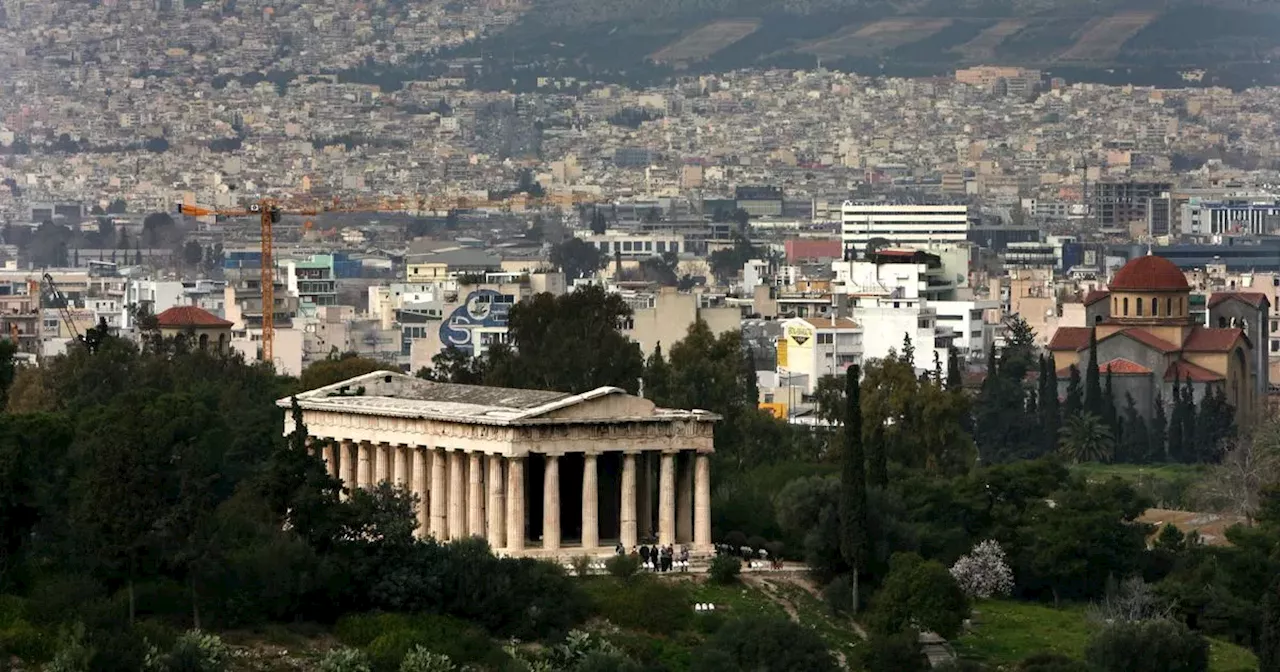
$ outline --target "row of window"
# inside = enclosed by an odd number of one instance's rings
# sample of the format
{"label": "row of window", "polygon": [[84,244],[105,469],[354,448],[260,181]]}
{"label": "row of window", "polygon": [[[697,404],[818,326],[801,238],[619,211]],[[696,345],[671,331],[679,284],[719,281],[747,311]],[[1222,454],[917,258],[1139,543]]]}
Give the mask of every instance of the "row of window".
{"label": "row of window", "polygon": [[[1118,298],[1113,296],[1113,313],[1128,317],[1130,313],[1130,301],[1129,297]],[[1150,303],[1151,316],[1156,317],[1160,316],[1160,298],[1151,298]],[[1174,310],[1175,300],[1168,296],[1165,300],[1165,316],[1175,316]],[[1144,297],[1137,297],[1134,316],[1144,317]],[[1176,306],[1179,315],[1184,311],[1184,297],[1178,297]]]}
{"label": "row of window", "polygon": [[602,241],[597,244],[601,251],[608,253],[612,251],[623,252],[653,252],[661,254],[669,251],[676,253],[680,253],[680,243],[676,241],[625,241],[612,241],[612,249],[610,241]]}

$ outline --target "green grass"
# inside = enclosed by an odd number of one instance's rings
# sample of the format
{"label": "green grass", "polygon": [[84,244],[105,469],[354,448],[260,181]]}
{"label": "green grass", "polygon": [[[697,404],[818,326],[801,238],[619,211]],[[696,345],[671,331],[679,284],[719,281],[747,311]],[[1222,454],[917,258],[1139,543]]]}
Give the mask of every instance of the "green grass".
{"label": "green grass", "polygon": [[[1034,653],[1050,651],[1081,660],[1091,631],[1083,606],[1073,605],[1057,609],[1041,604],[1003,600],[989,600],[974,604],[973,629],[954,641],[957,653],[962,657],[1000,665],[1015,663]],[[1245,672],[1257,669],[1257,660],[1251,652],[1233,644],[1211,639],[1210,672]]]}
{"label": "green grass", "polygon": [[1070,470],[1091,480],[1100,481],[1115,477],[1128,481],[1142,494],[1149,498],[1157,508],[1194,510],[1194,504],[1189,496],[1190,488],[1204,477],[1208,469],[1205,465],[1164,464],[1142,465],[1087,463],[1072,466]]}
{"label": "green grass", "polygon": [[994,600],[977,602],[974,606],[972,620],[975,627],[954,642],[957,653],[961,656],[998,664],[1015,663],[1035,653],[1054,652],[1078,658],[1082,656],[1089,634],[1083,607],[1069,607],[1058,609],[1034,603]]}

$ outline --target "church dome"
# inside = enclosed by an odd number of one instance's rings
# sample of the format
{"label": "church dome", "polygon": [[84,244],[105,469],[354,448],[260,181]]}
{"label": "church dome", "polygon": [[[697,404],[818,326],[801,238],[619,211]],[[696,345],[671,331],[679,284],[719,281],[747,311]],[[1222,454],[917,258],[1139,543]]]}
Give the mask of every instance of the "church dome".
{"label": "church dome", "polygon": [[1189,291],[1190,287],[1182,271],[1170,261],[1162,257],[1150,255],[1146,255],[1131,260],[1116,272],[1108,286],[1112,292],[1141,291]]}

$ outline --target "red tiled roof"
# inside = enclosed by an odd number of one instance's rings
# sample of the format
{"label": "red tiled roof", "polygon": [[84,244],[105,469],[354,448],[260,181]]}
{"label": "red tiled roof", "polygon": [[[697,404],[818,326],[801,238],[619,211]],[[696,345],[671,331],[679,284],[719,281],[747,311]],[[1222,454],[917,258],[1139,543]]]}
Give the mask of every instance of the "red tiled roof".
{"label": "red tiled roof", "polygon": [[166,310],[156,316],[159,327],[175,328],[196,327],[231,327],[233,322],[222,319],[198,307],[192,306],[176,306]]}
{"label": "red tiled roof", "polygon": [[789,263],[795,263],[801,260],[812,259],[840,259],[843,255],[843,243],[837,239],[828,240],[814,239],[789,239],[784,242],[786,257]]}
{"label": "red tiled roof", "polygon": [[1123,335],[1129,337],[1138,342],[1161,351],[1166,354],[1179,351],[1179,347],[1143,329],[1137,328],[1128,328],[1115,333],[1107,337],[1108,339],[1114,337]]}
{"label": "red tiled roof", "polygon": [[1110,292],[1106,290],[1093,290],[1086,295],[1083,300],[1083,305],[1088,306],[1105,299],[1110,296]]}
{"label": "red tiled roof", "polygon": [[1109,361],[1101,363],[1098,368],[1100,373],[1105,374],[1109,371],[1114,375],[1140,375],[1151,374],[1152,370],[1140,364],[1124,358],[1116,358]]}
{"label": "red tiled roof", "polygon": [[1183,350],[1190,352],[1228,352],[1235,346],[1236,342],[1244,336],[1243,331],[1238,328],[1195,328],[1188,336],[1183,344]]}
{"label": "red tiled roof", "polygon": [[1260,307],[1264,305],[1270,305],[1269,300],[1264,293],[1256,292],[1214,292],[1207,301],[1207,307],[1212,308],[1227,300],[1236,299],[1244,302],[1255,307]]}
{"label": "red tiled roof", "polygon": [[1217,382],[1225,380],[1224,376],[1185,360],[1177,360],[1170,365],[1164,377],[1166,381],[1180,380],[1204,383],[1211,382]]}
{"label": "red tiled roof", "polygon": [[1170,261],[1162,257],[1147,255],[1132,259],[1116,272],[1109,285],[1111,291],[1158,291],[1189,290],[1190,288],[1182,271]]}
{"label": "red tiled roof", "polygon": [[1092,329],[1087,327],[1059,327],[1055,332],[1047,347],[1051,351],[1071,350],[1075,351],[1088,346]]}

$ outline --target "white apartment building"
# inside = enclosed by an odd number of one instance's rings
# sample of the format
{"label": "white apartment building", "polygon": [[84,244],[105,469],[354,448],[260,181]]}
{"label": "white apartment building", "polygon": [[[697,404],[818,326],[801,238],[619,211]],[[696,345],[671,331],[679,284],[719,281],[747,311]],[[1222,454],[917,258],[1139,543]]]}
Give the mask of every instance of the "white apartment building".
{"label": "white apartment building", "polygon": [[122,303],[119,324],[123,329],[133,329],[133,314],[135,310],[145,307],[150,314],[156,315],[172,307],[188,304],[184,282],[146,279],[128,281]]}
{"label": "white apartment building", "polygon": [[867,360],[886,358],[891,350],[901,356],[905,339],[909,336],[915,351],[913,366],[916,370],[933,371],[936,354],[944,366],[949,355],[949,349],[954,343],[956,334],[952,328],[938,326],[938,310],[923,299],[910,299],[887,297],[861,297],[852,309],[852,319],[863,327],[862,357]]}
{"label": "white apartment building", "polygon": [[820,378],[827,375],[841,375],[850,365],[860,365],[863,360],[863,329],[857,322],[848,318],[832,318],[794,318],[781,321],[782,333],[777,345],[777,357],[778,375],[784,386],[803,390],[803,394],[813,394]]}
{"label": "white apartment building", "polygon": [[867,242],[878,237],[887,240],[895,247],[923,248],[940,243],[961,243],[965,241],[975,218],[965,204],[922,205],[918,204],[865,204],[846,201],[841,206],[842,237],[846,259],[861,256],[865,251]]}
{"label": "white apartment building", "polygon": [[589,230],[575,232],[575,235],[587,243],[598,248],[611,259],[617,252],[624,259],[644,259],[669,252],[680,253],[688,251],[684,235],[675,233],[609,231],[603,234],[593,234]]}

